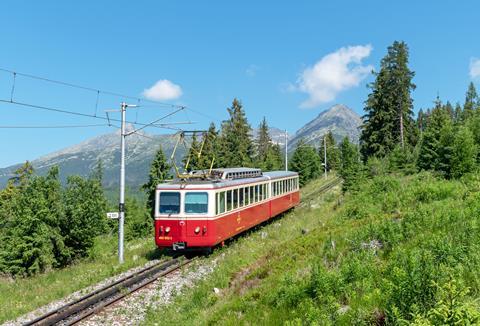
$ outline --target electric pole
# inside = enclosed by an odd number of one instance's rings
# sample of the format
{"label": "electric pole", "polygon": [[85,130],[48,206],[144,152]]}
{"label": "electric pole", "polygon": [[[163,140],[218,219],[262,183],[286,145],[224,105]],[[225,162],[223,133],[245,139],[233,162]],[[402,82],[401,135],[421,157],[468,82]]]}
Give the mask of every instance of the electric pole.
{"label": "electric pole", "polygon": [[120,183],[119,206],[119,213],[118,236],[118,256],[119,262],[121,265],[124,261],[124,228],[125,206],[125,151],[126,125],[125,121],[127,104],[123,101],[121,104],[121,151],[120,174]]}
{"label": "electric pole", "polygon": [[288,171],[288,133],[286,129],[285,132],[285,171]]}

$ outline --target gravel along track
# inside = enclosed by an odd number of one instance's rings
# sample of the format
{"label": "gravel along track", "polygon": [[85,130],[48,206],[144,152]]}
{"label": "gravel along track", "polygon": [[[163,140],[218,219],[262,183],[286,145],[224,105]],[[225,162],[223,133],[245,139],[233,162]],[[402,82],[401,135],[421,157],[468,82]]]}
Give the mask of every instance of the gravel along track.
{"label": "gravel along track", "polygon": [[127,296],[121,300],[105,308],[100,312],[81,322],[77,325],[140,325],[144,319],[147,311],[151,307],[156,307],[170,303],[174,296],[180,293],[186,288],[193,287],[198,280],[202,279],[212,272],[213,272],[217,264],[217,259],[209,262],[197,260],[183,269],[179,269],[159,279],[137,291]]}
{"label": "gravel along track", "polygon": [[136,267],[122,273],[106,279],[94,285],[85,288],[75,292],[59,300],[50,303],[24,315],[14,320],[5,322],[2,326],[10,326],[23,325],[49,312],[59,308],[66,305],[67,303],[75,301],[89,293],[100,289],[119,280],[135,273],[141,270],[141,269],[155,265],[161,262],[161,260],[153,260],[142,266]]}

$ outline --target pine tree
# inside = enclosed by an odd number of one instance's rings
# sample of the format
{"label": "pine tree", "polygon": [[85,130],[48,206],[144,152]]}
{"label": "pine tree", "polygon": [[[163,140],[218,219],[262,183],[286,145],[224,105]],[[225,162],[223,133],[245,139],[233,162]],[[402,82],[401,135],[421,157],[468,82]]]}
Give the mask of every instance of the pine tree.
{"label": "pine tree", "polygon": [[198,168],[205,170],[210,169],[213,159],[213,167],[217,167],[217,161],[219,160],[218,155],[218,134],[216,130],[215,124],[212,122],[210,125],[208,130],[204,137],[206,137],[204,144],[203,150],[199,160]]}
{"label": "pine tree", "polygon": [[321,171],[320,159],[316,150],[312,146],[308,145],[301,139],[297,144],[297,146],[293,154],[289,164],[289,170],[294,171],[299,173],[299,182],[301,186],[305,185],[309,181],[319,176]]}
{"label": "pine tree", "polygon": [[250,136],[252,131],[244,112],[241,102],[234,98],[231,108],[227,108],[230,118],[222,123],[222,127],[219,148],[219,165],[226,167],[239,167],[244,166],[248,167],[252,166],[253,146]]}
{"label": "pine tree", "polygon": [[283,159],[282,155],[281,150],[278,144],[273,144],[269,131],[269,128],[265,117],[264,117],[258,128],[258,134],[255,140],[255,144],[256,154],[254,158],[255,166],[265,171],[279,170],[282,166]]}
{"label": "pine tree", "polygon": [[422,132],[425,131],[427,122],[427,116],[423,111],[421,108],[418,112],[417,119],[417,127],[421,133]]}
{"label": "pine tree", "polygon": [[428,119],[427,126],[422,135],[420,143],[419,155],[417,163],[420,170],[439,170],[440,158],[440,149],[442,145],[440,142],[442,128],[451,125],[452,121],[446,111],[442,108],[441,102],[437,102]]}
{"label": "pine tree", "polygon": [[402,146],[415,143],[417,135],[417,131],[412,117],[413,113],[413,101],[409,93],[416,88],[412,81],[415,73],[408,68],[408,46],[403,42],[395,41],[388,49],[387,55],[382,59],[380,71],[374,74],[376,78],[375,82],[369,85],[372,91],[369,95],[365,105],[366,114],[363,118],[362,134],[360,139],[361,143],[361,150],[364,160],[371,156],[375,156],[382,157],[389,153],[398,143]]}
{"label": "pine tree", "polygon": [[344,191],[351,189],[353,185],[357,182],[360,176],[361,168],[360,158],[359,153],[358,147],[354,144],[349,141],[348,137],[345,137],[340,145],[340,163],[339,174],[344,181],[342,187]]}
{"label": "pine tree", "polygon": [[187,170],[190,171],[196,170],[200,169],[200,158],[202,153],[200,152],[201,148],[201,143],[197,139],[196,133],[193,133],[189,151],[186,155],[183,160],[184,165],[188,164]]}
{"label": "pine tree", "polygon": [[95,237],[102,233],[106,230],[106,214],[107,202],[102,189],[98,181],[90,179],[85,179],[79,176],[68,176],[64,197],[65,203],[65,216],[61,228],[65,244],[70,250],[71,259],[74,259],[87,256],[90,248],[93,246]]}
{"label": "pine tree", "polygon": [[169,172],[172,167],[168,164],[163,151],[160,146],[152,162],[147,183],[142,186],[142,189],[146,192],[147,196],[147,201],[146,205],[150,212],[153,219],[154,214],[155,204],[155,193],[157,185],[161,183],[169,177]]}
{"label": "pine tree", "polygon": [[468,89],[466,93],[465,101],[463,109],[463,119],[465,120],[471,117],[473,113],[477,108],[479,100],[477,92],[473,82],[470,82]]}
{"label": "pine tree", "polygon": [[327,167],[327,171],[333,170],[337,170],[339,166],[340,155],[339,150],[336,146],[335,140],[332,132],[328,130],[327,134],[323,136],[321,142],[319,145],[319,154],[321,161],[322,165],[326,163],[324,162],[325,158],[325,147],[324,142],[326,137],[326,145]]}
{"label": "pine tree", "polygon": [[457,102],[455,107],[454,114],[454,122],[457,123],[461,122],[462,120],[463,115],[463,111],[461,105],[458,103]]}
{"label": "pine tree", "polygon": [[451,170],[451,177],[457,178],[462,176],[467,173],[475,171],[476,165],[476,159],[478,151],[478,147],[476,146],[472,132],[465,126],[460,127],[455,136],[453,144],[453,148]]}

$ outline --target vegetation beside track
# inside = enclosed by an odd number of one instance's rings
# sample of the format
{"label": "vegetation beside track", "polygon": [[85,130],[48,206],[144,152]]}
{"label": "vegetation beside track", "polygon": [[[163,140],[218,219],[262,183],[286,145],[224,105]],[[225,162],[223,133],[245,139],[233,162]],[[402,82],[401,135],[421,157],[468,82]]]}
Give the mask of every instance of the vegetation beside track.
{"label": "vegetation beside track", "polygon": [[96,239],[94,247],[90,251],[89,258],[81,260],[65,268],[52,270],[46,273],[40,274],[27,278],[14,278],[6,277],[0,278],[0,323],[17,317],[56,300],[61,299],[70,294],[134,267],[141,266],[153,258],[159,258],[161,254],[156,248],[152,238],[133,240],[127,243],[125,253],[125,261],[124,265],[119,265],[116,253],[117,240],[116,236],[101,236]]}
{"label": "vegetation beside track", "polygon": [[312,191],[320,186],[321,179],[310,183],[302,191],[310,197],[303,205],[247,237],[240,238],[226,248],[214,253],[212,258],[221,258],[221,262],[213,274],[193,288],[187,290],[170,305],[151,309],[147,320],[148,324],[283,324],[292,325],[315,324],[408,324],[425,325],[448,324],[476,324],[480,322],[480,242],[480,175],[469,175],[460,180],[437,179],[428,172],[409,176],[382,175],[364,181],[343,197],[337,189],[325,195],[311,196]]}

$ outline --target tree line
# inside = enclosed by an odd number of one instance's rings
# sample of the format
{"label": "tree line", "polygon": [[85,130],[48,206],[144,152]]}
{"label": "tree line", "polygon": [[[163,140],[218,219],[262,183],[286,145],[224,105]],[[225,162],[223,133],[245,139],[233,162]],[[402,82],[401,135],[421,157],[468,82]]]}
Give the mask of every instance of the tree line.
{"label": "tree line", "polygon": [[432,108],[420,109],[415,119],[413,112],[413,100],[410,93],[417,87],[412,81],[415,74],[408,66],[409,49],[406,43],[396,41],[387,49],[387,53],[381,61],[379,72],[372,72],[376,79],[368,86],[371,91],[365,103],[360,143],[350,155],[356,158],[349,163],[343,162],[351,167],[341,173],[345,180],[344,188],[348,189],[353,187],[359,178],[378,173],[400,171],[404,173],[415,173],[421,171],[431,171],[441,177],[448,178],[459,178],[469,173],[477,171],[480,160],[479,152],[480,140],[480,100],[473,83],[469,84],[463,105],[458,103],[454,106],[448,101],[444,104],[438,95]]}
{"label": "tree line", "polygon": [[[100,161],[90,176],[84,177],[74,175],[68,177],[65,186],[60,182],[58,166],[52,167],[45,176],[36,175],[31,164],[27,162],[17,169],[5,188],[0,191],[0,274],[19,275],[28,276],[55,268],[65,267],[79,259],[89,256],[96,238],[101,235],[116,233],[116,221],[106,219],[107,208],[113,209],[113,204],[109,204],[102,186],[102,165]],[[125,231],[127,239],[146,235],[152,232],[151,220],[143,204],[127,196],[126,211],[127,217]]]}

